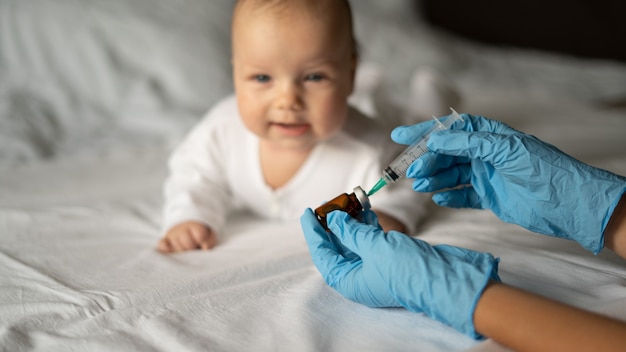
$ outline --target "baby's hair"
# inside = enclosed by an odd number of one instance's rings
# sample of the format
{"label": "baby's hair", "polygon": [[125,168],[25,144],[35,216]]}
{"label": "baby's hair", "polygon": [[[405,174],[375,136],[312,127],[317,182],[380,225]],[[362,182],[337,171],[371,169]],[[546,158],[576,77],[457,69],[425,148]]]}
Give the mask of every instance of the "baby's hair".
{"label": "baby's hair", "polygon": [[[304,9],[313,16],[318,16],[319,14],[332,13],[336,14],[335,19],[339,19],[339,21],[346,21],[345,25],[350,34],[352,40],[353,54],[358,57],[358,45],[354,33],[353,24],[352,9],[348,0],[236,0],[235,11],[243,5],[250,6],[254,9],[265,9],[273,11],[277,14],[283,13],[287,16],[290,9],[297,8]],[[328,20],[332,19],[329,15]]]}

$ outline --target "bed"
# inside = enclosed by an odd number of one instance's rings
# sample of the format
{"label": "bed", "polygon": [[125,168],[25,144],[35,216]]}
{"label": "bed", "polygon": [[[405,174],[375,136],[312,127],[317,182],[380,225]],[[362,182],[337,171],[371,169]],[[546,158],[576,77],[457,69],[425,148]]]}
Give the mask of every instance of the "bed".
{"label": "bed", "polygon": [[[507,351],[492,340],[476,341],[426,317],[400,309],[371,309],[343,298],[324,283],[311,260],[297,221],[272,222],[241,213],[232,215],[223,241],[214,251],[162,255],[154,249],[161,232],[161,190],[167,157],[174,146],[213,103],[231,91],[228,28],[232,1],[76,0],[4,0],[0,2],[0,351]],[[458,37],[425,23],[411,1],[352,1],[363,66],[354,99],[355,104],[384,116],[410,116],[410,74],[424,67],[446,74],[462,94],[455,110],[495,118],[544,139],[585,162],[626,175],[626,63],[614,59],[586,58],[506,45],[493,46]],[[537,235],[499,220],[488,211],[442,209],[431,204],[415,235],[432,243],[444,243],[490,252],[501,258],[500,275],[509,284],[583,308],[626,320],[626,261],[607,250],[594,257],[573,242]]]}

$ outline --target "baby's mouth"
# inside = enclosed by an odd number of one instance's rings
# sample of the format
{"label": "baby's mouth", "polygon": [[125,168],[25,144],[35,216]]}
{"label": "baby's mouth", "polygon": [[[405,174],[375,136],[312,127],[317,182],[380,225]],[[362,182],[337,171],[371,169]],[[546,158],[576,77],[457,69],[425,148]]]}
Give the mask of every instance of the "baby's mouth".
{"label": "baby's mouth", "polygon": [[282,133],[286,135],[293,136],[299,136],[304,134],[310,130],[310,124],[306,123],[273,123],[272,125],[278,129]]}

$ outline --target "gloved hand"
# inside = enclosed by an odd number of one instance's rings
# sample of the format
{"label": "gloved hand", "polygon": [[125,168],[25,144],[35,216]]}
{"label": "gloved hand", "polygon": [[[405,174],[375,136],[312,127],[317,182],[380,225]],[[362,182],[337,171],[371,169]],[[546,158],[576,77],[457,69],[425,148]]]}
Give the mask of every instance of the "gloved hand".
{"label": "gloved hand", "polygon": [[[473,313],[478,300],[489,280],[500,281],[497,272],[498,260],[489,254],[445,245],[432,246],[425,242],[395,231],[385,232],[379,227],[362,223],[341,211],[332,211],[328,217],[328,227],[339,242],[350,250],[353,256],[345,257],[333,242],[312,211],[308,208],[301,218],[301,225],[314,263],[327,283],[345,297],[371,307],[402,307],[415,312],[422,312],[431,317],[475,338],[480,337],[473,327]],[[376,215],[368,210],[370,219]]]}
{"label": "gloved hand", "polygon": [[[626,178],[585,164],[533,136],[518,131],[501,122],[482,117],[463,114],[464,122],[455,122],[454,129],[432,133],[427,144],[430,151],[411,165],[407,171],[407,177],[415,178],[413,190],[425,192],[434,192],[462,185],[470,186],[436,193],[432,199],[439,205],[458,208],[465,207],[491,210],[503,221],[517,224],[531,231],[576,241],[588,250],[596,254],[603,248],[605,228],[621,196],[626,190]],[[423,133],[433,122],[429,122],[410,126],[397,127],[392,133],[392,138],[396,143],[409,144]]]}

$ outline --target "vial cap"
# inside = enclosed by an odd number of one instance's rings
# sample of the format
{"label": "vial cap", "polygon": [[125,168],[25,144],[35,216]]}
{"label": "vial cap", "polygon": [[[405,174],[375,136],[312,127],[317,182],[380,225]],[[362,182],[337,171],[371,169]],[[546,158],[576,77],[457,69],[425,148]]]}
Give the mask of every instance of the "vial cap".
{"label": "vial cap", "polygon": [[372,207],[371,206],[369,199],[366,192],[359,186],[358,186],[353,189],[354,193],[361,205],[363,209],[363,211],[368,210]]}

